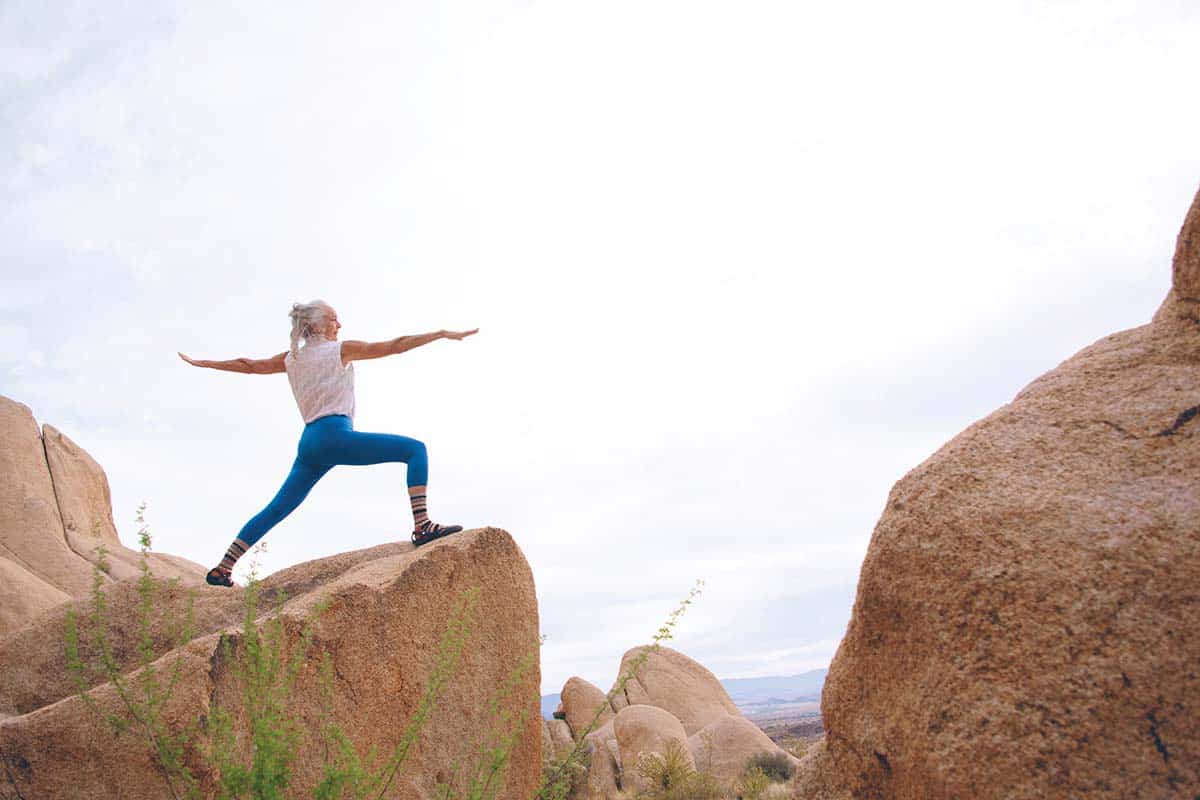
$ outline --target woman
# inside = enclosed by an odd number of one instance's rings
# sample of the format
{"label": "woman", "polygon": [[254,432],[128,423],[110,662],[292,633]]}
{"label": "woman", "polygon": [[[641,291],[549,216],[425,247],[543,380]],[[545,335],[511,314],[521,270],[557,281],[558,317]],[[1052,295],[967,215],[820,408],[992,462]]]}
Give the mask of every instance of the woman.
{"label": "woman", "polygon": [[292,325],[290,350],[262,360],[243,358],[221,361],[194,360],[179,352],[180,358],[195,366],[253,374],[286,373],[305,425],[292,469],[274,499],[242,528],[218,566],[208,572],[206,579],[210,585],[233,586],[231,575],[234,564],[250,547],[298,506],[318,480],[335,465],[363,465],[390,462],[407,463],[407,484],[414,521],[412,540],[416,547],[462,529],[460,525],[442,526],[429,520],[426,510],[427,456],[425,445],[416,439],[396,435],[353,431],[352,422],[355,408],[352,362],[400,353],[442,338],[459,340],[476,333],[478,329],[462,332],[442,331],[373,343],[351,340],[337,342],[340,325],[335,310],[322,300],[292,305]]}

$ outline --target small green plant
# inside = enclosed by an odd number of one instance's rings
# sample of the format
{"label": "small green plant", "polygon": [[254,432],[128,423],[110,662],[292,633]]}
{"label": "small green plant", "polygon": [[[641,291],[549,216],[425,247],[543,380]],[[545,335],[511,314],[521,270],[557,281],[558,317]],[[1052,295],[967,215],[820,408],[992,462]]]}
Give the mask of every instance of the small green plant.
{"label": "small green plant", "polygon": [[762,772],[771,782],[785,782],[791,779],[794,773],[794,768],[786,753],[779,751],[772,752],[764,751],[750,757],[745,764],[745,771],[748,773],[754,770]]}
{"label": "small green plant", "polygon": [[577,774],[587,749],[587,735],[595,730],[606,708],[610,708],[613,698],[625,692],[626,687],[653,652],[657,652],[662,642],[672,638],[674,629],[685,612],[701,593],[704,584],[703,580],[697,580],[695,585],[671,613],[652,638],[652,643],[635,657],[602,702],[597,707],[592,718],[582,731],[575,734],[575,745],[567,755],[543,772],[541,784],[535,796],[536,800],[566,800],[573,785],[573,775]]}
{"label": "small green plant", "polygon": [[[104,544],[98,545],[93,570],[91,626],[87,629],[81,628],[78,610],[73,606],[66,611],[64,631],[67,670],[82,701],[117,734],[131,728],[147,740],[171,797],[180,800],[199,797],[198,782],[184,761],[194,746],[200,729],[195,722],[173,731],[165,722],[162,712],[168,706],[179,679],[183,659],[175,659],[166,678],[153,665],[155,649],[153,633],[154,612],[159,606],[161,587],[152,576],[148,564],[151,536],[145,520],[145,502],[137,508],[136,521],[139,525],[140,559],[138,622],[138,670],[127,679],[114,651],[107,616],[107,598],[103,589],[109,567]],[[189,592],[183,621],[172,618],[164,620],[170,649],[183,645],[193,637],[193,592]],[[120,702],[121,713],[103,713],[88,692],[94,684],[110,682]],[[172,589],[178,589],[176,578],[171,581]]]}
{"label": "small green plant", "polygon": [[315,626],[328,605],[328,600],[319,601],[311,611],[289,656],[286,652],[287,633],[282,611],[287,596],[281,592],[276,596],[274,614],[260,625],[257,619],[262,582],[258,579],[258,553],[256,548],[243,597],[243,628],[236,637],[223,635],[218,645],[225,662],[230,665],[235,682],[241,689],[240,707],[250,739],[244,747],[238,743],[236,719],[231,709],[214,706],[208,718],[209,757],[219,776],[219,797],[228,800],[250,797],[260,800],[284,800],[293,776],[292,766],[304,737],[303,726],[290,711],[287,701],[311,647]]}

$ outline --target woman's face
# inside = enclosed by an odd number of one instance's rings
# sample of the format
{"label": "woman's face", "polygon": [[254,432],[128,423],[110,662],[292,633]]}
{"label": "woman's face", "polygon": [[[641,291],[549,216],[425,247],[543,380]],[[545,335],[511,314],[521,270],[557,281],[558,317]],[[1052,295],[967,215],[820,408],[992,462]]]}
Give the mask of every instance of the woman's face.
{"label": "woman's face", "polygon": [[330,306],[326,318],[325,326],[320,332],[327,340],[336,340],[341,325],[337,318],[337,312]]}

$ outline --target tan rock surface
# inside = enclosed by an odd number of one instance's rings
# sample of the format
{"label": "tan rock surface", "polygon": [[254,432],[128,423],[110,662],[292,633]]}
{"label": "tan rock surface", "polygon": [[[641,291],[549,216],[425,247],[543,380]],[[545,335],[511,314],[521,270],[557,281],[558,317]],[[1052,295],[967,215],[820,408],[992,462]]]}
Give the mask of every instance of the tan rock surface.
{"label": "tan rock surface", "polygon": [[1179,239],[1172,292],[1152,324],[1105,337],[1024,388],[1012,402],[971,426],[894,485],[864,560],[851,622],[831,666],[822,699],[828,754],[841,785],[858,796],[907,798],[1192,797],[1200,793],[1200,490],[1200,318],[1195,316],[1200,201],[1198,194]]}
{"label": "tan rock surface", "polygon": [[604,692],[590,682],[578,677],[571,677],[565,683],[560,694],[566,721],[570,728],[572,736],[577,737],[591,723],[599,709],[601,714],[594,727],[599,728],[613,718],[614,714]]}
{"label": "tan rock surface", "polygon": [[[10,635],[27,625],[39,615],[71,599],[69,595],[46,581],[20,564],[7,558],[0,557],[0,637],[5,633]],[[5,679],[0,674],[0,682]]]}
{"label": "tan rock surface", "polygon": [[623,789],[647,789],[646,781],[637,774],[637,766],[640,756],[651,753],[664,754],[672,741],[682,748],[688,765],[694,767],[684,727],[674,715],[661,708],[647,705],[631,704],[620,711],[613,719],[613,729],[619,750],[622,768],[621,785]]}
{"label": "tan rock surface", "polygon": [[[540,723],[538,711],[538,615],[532,573],[511,536],[496,528],[464,531],[414,551],[408,543],[372,548],[375,558],[353,553],[300,565],[280,575],[272,588],[310,586],[282,606],[291,647],[318,600],[328,599],[331,605],[317,624],[313,650],[290,696],[294,707],[306,720],[316,720],[321,705],[317,671],[323,651],[332,655],[335,671],[334,717],[363,753],[372,745],[386,753],[396,744],[425,686],[453,602],[466,587],[479,586],[479,601],[459,672],[447,686],[404,771],[393,785],[397,798],[431,798],[437,778],[450,775],[454,762],[469,758],[492,723],[486,716],[490,698],[523,659],[534,657],[509,698],[508,711],[525,714],[501,798],[527,800],[540,778]],[[166,794],[164,785],[135,736],[101,736],[82,702],[74,695],[0,723],[0,749],[17,768],[17,788],[25,798],[160,798]],[[229,665],[217,647],[219,633],[211,633],[158,659],[160,665],[186,658],[178,699],[169,711],[181,720],[207,713],[210,701],[236,708],[236,693]],[[304,746],[296,765],[295,796],[306,796],[321,767],[320,739]],[[115,707],[110,683],[90,690],[103,709]],[[211,602],[215,619],[235,600],[239,590],[224,590],[231,600]],[[203,773],[205,792],[212,792],[212,776]],[[50,631],[42,647],[55,647]]]}
{"label": "tan rock surface", "polygon": [[[628,705],[638,704],[651,705],[668,711],[680,721],[689,736],[708,724],[729,714],[740,715],[739,711],[720,682],[707,668],[680,652],[660,646],[656,652],[652,652],[633,678],[626,684],[624,693],[615,695],[613,705],[619,711]],[[636,647],[626,652],[621,662],[618,676],[625,675],[633,661],[646,648]]]}
{"label": "tan rock surface", "polygon": [[[66,541],[39,429],[30,408],[0,395],[0,440],[5,444],[0,450],[0,554],[24,568],[67,595],[84,596],[91,586],[91,569],[89,564],[69,548]],[[10,631],[0,629],[0,637]]]}
{"label": "tan rock surface", "polygon": [[784,753],[794,764],[798,761],[780,748],[755,724],[744,717],[729,715],[714,721],[688,738],[688,745],[698,769],[708,772],[725,786],[731,786],[743,775],[748,758],[761,753]]}
{"label": "tan rock surface", "polygon": [[57,505],[66,531],[98,539],[110,546],[121,544],[112,516],[112,505],[110,488],[104,471],[92,457],[58,429],[46,423],[42,429],[45,454],[55,489]]}

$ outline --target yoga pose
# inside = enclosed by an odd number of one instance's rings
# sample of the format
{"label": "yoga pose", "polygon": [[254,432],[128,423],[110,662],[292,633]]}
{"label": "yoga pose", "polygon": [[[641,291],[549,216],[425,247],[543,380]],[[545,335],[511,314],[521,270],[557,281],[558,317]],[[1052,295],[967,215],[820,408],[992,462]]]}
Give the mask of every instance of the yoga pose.
{"label": "yoga pose", "polygon": [[352,423],[355,408],[352,362],[400,353],[442,338],[460,340],[477,332],[478,328],[462,332],[441,331],[372,343],[351,340],[337,342],[340,325],[335,310],[322,300],[294,305],[290,314],[292,325],[290,350],[266,359],[241,358],[224,361],[194,360],[179,352],[181,359],[195,366],[252,374],[286,373],[305,425],[292,469],[274,499],[244,525],[218,566],[209,571],[205,579],[210,585],[233,586],[231,574],[235,562],[253,545],[300,504],[319,479],[335,465],[364,465],[388,462],[407,463],[407,484],[414,522],[411,538],[416,547],[462,529],[459,525],[442,526],[432,522],[426,512],[427,454],[423,442],[399,435],[353,431]]}

